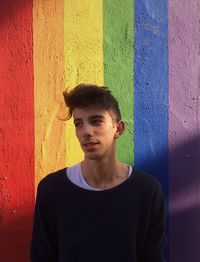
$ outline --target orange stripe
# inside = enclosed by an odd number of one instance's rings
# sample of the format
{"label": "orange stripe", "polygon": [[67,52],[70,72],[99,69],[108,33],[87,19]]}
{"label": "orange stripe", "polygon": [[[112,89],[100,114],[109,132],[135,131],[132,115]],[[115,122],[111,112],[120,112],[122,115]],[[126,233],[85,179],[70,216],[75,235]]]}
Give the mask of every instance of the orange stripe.
{"label": "orange stripe", "polygon": [[64,88],[64,83],[63,79],[64,73],[64,60],[63,56],[64,50],[64,42],[63,38],[64,32],[64,3],[60,0],[49,1],[39,0],[33,0],[33,24],[34,46],[34,76],[35,98],[35,172],[36,187],[41,178],[42,178],[49,173],[65,166],[66,145],[65,130],[65,122],[58,120],[57,116],[59,109],[59,100],[61,99]]}

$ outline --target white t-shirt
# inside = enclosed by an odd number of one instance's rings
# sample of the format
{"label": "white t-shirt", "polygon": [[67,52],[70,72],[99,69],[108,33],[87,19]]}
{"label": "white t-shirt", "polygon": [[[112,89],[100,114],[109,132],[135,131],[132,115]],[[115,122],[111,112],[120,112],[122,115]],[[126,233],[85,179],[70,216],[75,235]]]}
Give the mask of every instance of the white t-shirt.
{"label": "white t-shirt", "polygon": [[[93,190],[98,191],[103,190],[101,189],[95,188],[90,186],[85,180],[81,170],[81,164],[80,162],[72,166],[67,168],[66,170],[66,174],[69,180],[76,185],[82,188],[89,190]],[[129,167],[129,173],[128,178],[131,175],[132,171],[132,167],[128,165]]]}

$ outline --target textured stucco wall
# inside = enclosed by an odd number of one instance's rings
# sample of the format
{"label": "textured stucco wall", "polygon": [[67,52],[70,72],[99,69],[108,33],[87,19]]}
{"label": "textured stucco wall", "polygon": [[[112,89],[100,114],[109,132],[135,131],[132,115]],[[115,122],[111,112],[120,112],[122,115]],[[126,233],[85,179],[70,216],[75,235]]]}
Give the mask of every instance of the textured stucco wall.
{"label": "textured stucco wall", "polygon": [[126,131],[120,138],[117,143],[117,158],[120,160],[133,165],[134,153],[134,115],[133,117],[134,111],[134,88],[133,63],[134,51],[133,47],[134,43],[134,6],[132,0],[128,0],[122,5],[121,0],[113,0],[111,1],[104,1],[103,33],[103,44],[104,48],[103,52],[104,60],[104,85],[109,87],[109,88],[117,99],[120,106],[122,117],[125,121]]}
{"label": "textured stucco wall", "polygon": [[[167,2],[166,0],[154,1],[143,0],[141,1],[135,1],[134,32],[135,41],[134,52],[134,142],[135,166],[140,169],[156,177],[161,183],[164,193],[166,205],[166,214],[168,214],[168,108],[168,48],[168,15]],[[169,253],[169,248],[166,252],[167,256]],[[168,235],[168,224],[167,226],[167,237]]]}
{"label": "textured stucco wall", "polygon": [[200,102],[199,53],[200,47],[200,0],[189,1],[185,0],[127,0],[123,2],[119,0],[57,0],[53,1],[39,0],[0,1],[0,2],[0,102],[1,106],[0,119],[0,260],[8,262],[15,261],[26,262],[28,259],[35,191],[38,181],[50,172],[81,160],[83,156],[75,136],[72,122],[61,122],[58,117],[63,117],[63,112],[59,106],[62,99],[62,92],[66,87],[73,88],[77,83],[85,82],[105,84],[118,99],[122,109],[122,114],[127,124],[127,132],[119,141],[118,158],[130,163],[134,161],[136,166],[149,172],[159,179],[164,190],[169,221],[169,262],[200,262],[200,206],[199,202],[200,182],[200,120],[199,116]]}
{"label": "textured stucco wall", "polygon": [[66,165],[66,139],[65,122],[58,120],[59,112],[59,105],[64,87],[64,41],[63,37],[64,33],[64,1],[48,1],[42,0],[40,1],[33,1],[33,10],[32,8],[33,20],[32,24],[33,32],[33,51],[34,73],[34,122],[35,144],[35,186],[37,187],[38,182],[47,174]]}
{"label": "textured stucco wall", "polygon": [[34,97],[33,92],[33,70],[32,47],[32,1],[13,1],[0,1],[0,107],[1,105],[0,114],[0,261],[11,262],[15,261],[28,262],[28,256],[29,246],[31,235],[32,217],[34,202],[34,120],[33,101]]}
{"label": "textured stucco wall", "polygon": [[[102,86],[104,80],[103,71],[103,45],[102,41],[103,37],[103,2],[100,0],[93,1],[83,0],[77,0],[75,1],[65,1],[64,12],[64,39],[65,47],[64,51],[65,57],[64,73],[65,87],[72,89],[75,85],[82,83],[94,83]],[[83,154],[75,134],[74,125],[72,119],[66,123],[66,164],[71,165],[83,159]]]}
{"label": "textured stucco wall", "polygon": [[186,261],[200,262],[200,200],[199,198],[200,188],[200,95],[200,4],[199,0],[193,1],[182,1],[174,0],[169,2],[169,97],[169,164],[170,226],[170,262]]}

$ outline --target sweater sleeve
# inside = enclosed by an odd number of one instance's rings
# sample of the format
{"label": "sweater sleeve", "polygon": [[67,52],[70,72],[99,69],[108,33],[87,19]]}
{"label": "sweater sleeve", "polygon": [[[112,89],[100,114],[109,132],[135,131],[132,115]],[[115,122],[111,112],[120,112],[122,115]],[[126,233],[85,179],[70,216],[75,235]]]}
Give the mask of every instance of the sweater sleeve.
{"label": "sweater sleeve", "polygon": [[32,237],[31,248],[30,252],[31,262],[54,262],[58,261],[56,257],[56,249],[55,240],[53,237],[52,231],[49,220],[49,215],[48,217],[47,211],[48,211],[45,204],[46,199],[44,193],[44,189],[42,183],[40,182],[37,193],[35,209],[33,227]]}
{"label": "sweater sleeve", "polygon": [[164,257],[165,239],[165,218],[164,201],[163,194],[160,185],[158,185],[155,190],[153,196],[149,225],[143,256],[142,262],[164,262],[166,261]]}

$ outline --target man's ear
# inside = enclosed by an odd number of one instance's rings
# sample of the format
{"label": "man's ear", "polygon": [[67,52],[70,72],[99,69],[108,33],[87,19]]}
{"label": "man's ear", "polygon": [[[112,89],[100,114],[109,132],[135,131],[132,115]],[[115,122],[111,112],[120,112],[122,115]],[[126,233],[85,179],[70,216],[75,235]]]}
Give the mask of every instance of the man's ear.
{"label": "man's ear", "polygon": [[125,129],[125,125],[124,121],[121,120],[117,122],[116,125],[117,129],[114,137],[117,139],[118,138],[119,138],[124,131]]}

